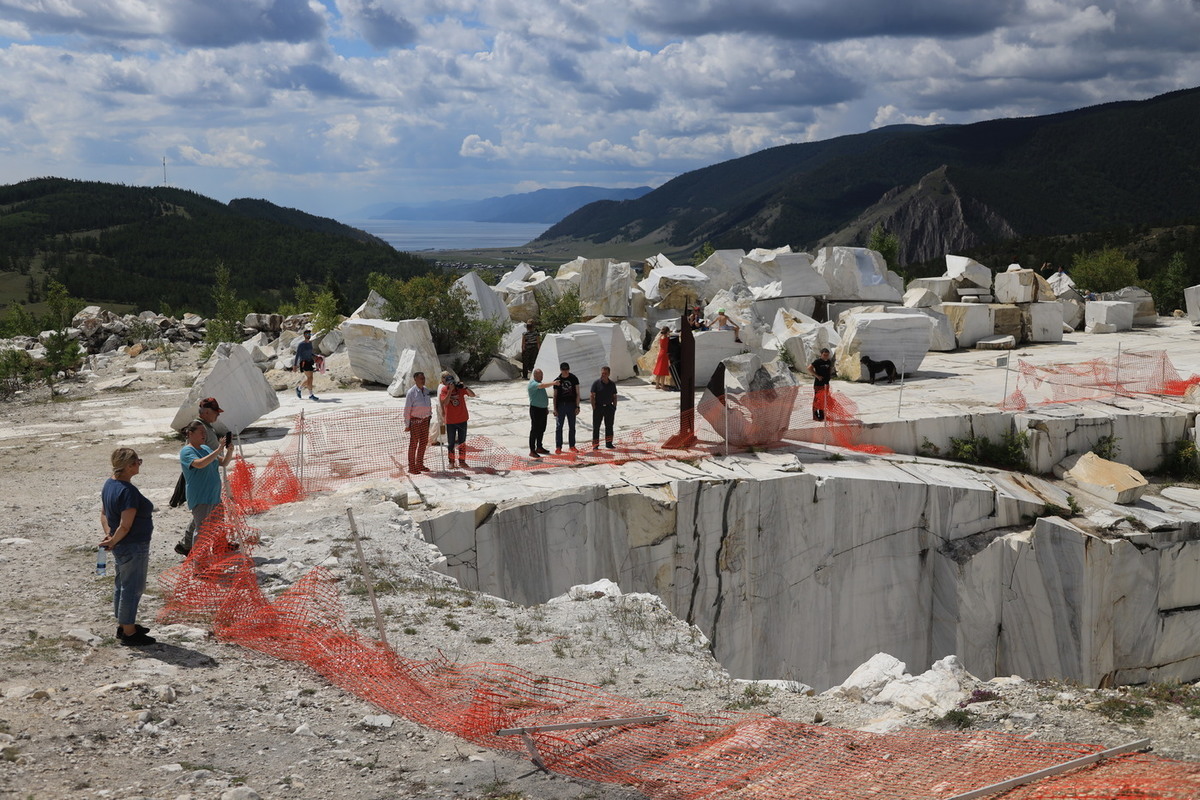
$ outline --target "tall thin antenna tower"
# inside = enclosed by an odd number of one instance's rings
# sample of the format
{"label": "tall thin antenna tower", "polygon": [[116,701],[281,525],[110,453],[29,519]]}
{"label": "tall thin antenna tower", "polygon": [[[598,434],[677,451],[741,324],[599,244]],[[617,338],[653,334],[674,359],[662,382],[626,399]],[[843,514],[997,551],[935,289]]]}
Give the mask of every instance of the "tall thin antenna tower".
{"label": "tall thin antenna tower", "polygon": [[163,169],[163,186],[165,187],[169,186],[167,178],[166,157],[165,159],[165,155],[162,159]]}

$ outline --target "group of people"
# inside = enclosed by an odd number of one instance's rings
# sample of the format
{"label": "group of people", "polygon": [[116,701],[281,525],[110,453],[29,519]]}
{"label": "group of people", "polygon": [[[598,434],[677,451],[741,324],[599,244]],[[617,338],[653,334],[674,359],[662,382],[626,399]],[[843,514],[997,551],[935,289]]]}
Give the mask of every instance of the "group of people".
{"label": "group of people", "polygon": [[[137,614],[148,576],[150,542],[154,531],[153,514],[156,508],[131,481],[140,471],[143,461],[132,447],[118,447],[110,456],[112,474],[102,486],[100,523],[102,534],[99,547],[111,552],[114,568],[113,612],[117,621],[116,638],[124,646],[144,646],[156,643],[147,627],[137,624]],[[182,493],[191,513],[191,519],[175,551],[185,556],[191,551],[196,532],[221,501],[222,483],[219,468],[227,465],[233,456],[231,434],[219,437],[213,426],[223,411],[215,397],[200,400],[197,417],[179,431],[186,438],[179,455]]]}
{"label": "group of people", "polygon": [[[572,372],[568,362],[561,362],[559,375],[553,380],[543,382],[543,371],[535,368],[527,385],[531,423],[529,438],[529,457],[538,459],[550,452],[544,445],[543,438],[552,409],[556,419],[555,434],[556,454],[563,454],[564,432],[566,427],[566,445],[571,452],[576,452],[576,421],[582,404],[580,379]],[[601,429],[603,429],[606,448],[614,449],[614,427],[618,392],[616,383],[612,380],[610,366],[602,366],[599,377],[590,385],[589,402],[592,409],[592,450],[599,450]],[[547,389],[553,392],[553,403],[551,407],[551,397]]]}

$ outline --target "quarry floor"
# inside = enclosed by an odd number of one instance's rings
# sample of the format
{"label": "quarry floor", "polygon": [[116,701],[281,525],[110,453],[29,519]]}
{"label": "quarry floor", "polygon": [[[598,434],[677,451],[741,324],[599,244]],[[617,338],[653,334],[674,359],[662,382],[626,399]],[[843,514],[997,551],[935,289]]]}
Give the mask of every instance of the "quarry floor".
{"label": "quarry floor", "polygon": [[[150,373],[130,391],[97,394],[84,383],[72,384],[63,400],[48,404],[44,390],[0,406],[0,459],[5,509],[0,526],[0,797],[301,798],[638,798],[631,790],[566,780],[533,772],[527,757],[489,751],[397,718],[382,728],[378,709],[324,682],[306,669],[216,641],[198,627],[158,627],[152,619],[161,606],[152,578],[180,561],[171,550],[186,513],[165,508],[175,480],[179,442],[166,428],[184,397],[191,365],[185,359],[174,373]],[[412,634],[397,634],[396,647],[415,659],[442,653],[461,662],[492,661],[591,683],[620,694],[675,701],[698,712],[747,708],[745,685],[732,681],[682,623],[653,604],[644,604],[636,626],[609,601],[552,603],[530,609],[482,596],[453,610],[431,602],[454,589],[430,566],[433,557],[405,513],[388,501],[398,487],[379,481],[312,498],[254,518],[265,543],[255,552],[264,584],[286,585],[316,563],[351,581],[344,510],[354,507],[383,578],[402,588],[393,599]],[[1101,712],[1130,705],[1131,691],[1015,681],[996,688],[1002,699],[979,705],[973,726],[1045,740],[1115,745],[1148,736],[1157,755],[1200,762],[1200,724],[1179,707],[1162,705],[1142,721]],[[112,639],[111,580],[93,575],[99,488],[108,472],[108,455],[116,446],[134,446],[147,462],[137,483],[159,507],[151,560],[152,585],[141,615],[163,644],[143,650],[123,648]],[[918,375],[903,385],[836,384],[855,402],[867,423],[905,415],[958,414],[999,401],[1005,385],[993,351],[929,355]],[[406,490],[437,503],[481,491],[517,497],[570,482],[607,481],[688,467],[659,462],[494,475],[471,473],[419,476]],[[1023,348],[1011,354],[1042,365],[1115,356],[1117,351],[1166,349],[1181,376],[1200,371],[1200,328],[1170,319],[1158,328],[1107,336],[1070,335],[1064,344]],[[918,714],[898,719],[884,707],[776,690],[748,709],[838,727],[934,727],[938,719]],[[321,402],[299,401],[290,391],[247,439],[246,454],[255,459],[271,453],[296,414],[401,406],[380,389],[321,390]],[[527,421],[524,387],[514,384],[478,386],[470,430],[523,451]],[[636,379],[622,383],[617,431],[659,423],[679,399]],[[349,597],[349,615],[366,630],[374,625],[361,597]],[[798,457],[821,460],[820,446],[797,449]],[[519,631],[536,631],[528,644],[517,644]]]}

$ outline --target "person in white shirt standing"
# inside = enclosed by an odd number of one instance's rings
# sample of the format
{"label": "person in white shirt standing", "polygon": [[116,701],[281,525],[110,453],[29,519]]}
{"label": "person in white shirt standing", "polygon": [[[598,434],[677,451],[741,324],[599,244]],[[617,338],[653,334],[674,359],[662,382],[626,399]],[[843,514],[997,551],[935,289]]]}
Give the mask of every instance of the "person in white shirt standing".
{"label": "person in white shirt standing", "polygon": [[432,414],[431,391],[424,386],[426,381],[424,372],[413,373],[414,385],[406,392],[404,412],[405,430],[409,434],[408,449],[408,468],[410,473],[419,473],[428,471],[424,464],[424,460]]}

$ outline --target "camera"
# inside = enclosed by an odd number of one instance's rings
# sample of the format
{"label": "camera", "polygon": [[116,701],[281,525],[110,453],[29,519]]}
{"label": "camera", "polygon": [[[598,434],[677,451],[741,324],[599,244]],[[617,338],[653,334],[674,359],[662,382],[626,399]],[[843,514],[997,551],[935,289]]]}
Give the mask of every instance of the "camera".
{"label": "camera", "polygon": [[456,381],[454,384],[454,388],[458,389],[462,389],[466,388],[464,383],[461,381]]}
{"label": "camera", "polygon": [[224,437],[225,445],[227,448],[231,446],[232,438],[232,432],[227,432]]}

